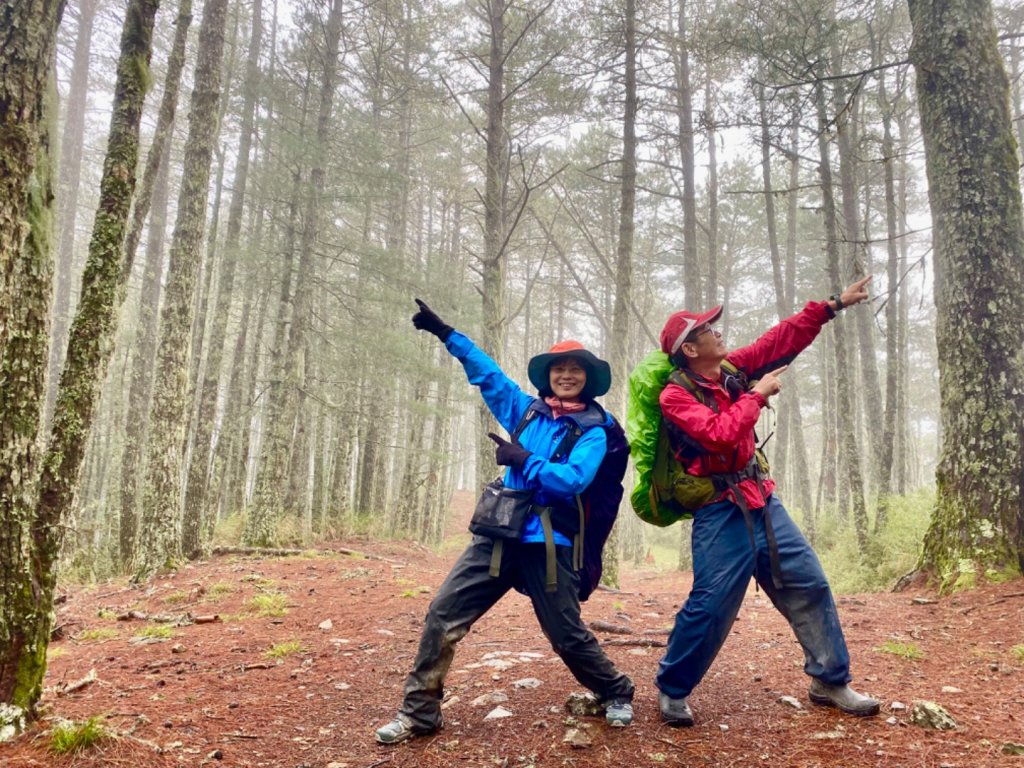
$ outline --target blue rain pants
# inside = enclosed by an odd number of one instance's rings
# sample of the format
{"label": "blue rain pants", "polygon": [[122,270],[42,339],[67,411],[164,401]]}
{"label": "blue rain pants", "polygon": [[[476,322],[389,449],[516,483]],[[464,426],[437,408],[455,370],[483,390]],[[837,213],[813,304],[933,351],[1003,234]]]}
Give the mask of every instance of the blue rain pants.
{"label": "blue rain pants", "polygon": [[[705,675],[720,650],[734,622],[752,576],[790,624],[805,653],[804,672],[830,686],[849,683],[849,656],[832,593],[817,556],[774,493],[770,495],[764,508],[750,510],[754,531],[754,549],[741,508],[729,500],[709,504],[694,513],[692,536],[694,586],[684,606],[678,613],[655,681],[658,688],[673,699],[688,696]],[[769,513],[777,542],[784,587],[776,589],[772,582],[764,518]]]}

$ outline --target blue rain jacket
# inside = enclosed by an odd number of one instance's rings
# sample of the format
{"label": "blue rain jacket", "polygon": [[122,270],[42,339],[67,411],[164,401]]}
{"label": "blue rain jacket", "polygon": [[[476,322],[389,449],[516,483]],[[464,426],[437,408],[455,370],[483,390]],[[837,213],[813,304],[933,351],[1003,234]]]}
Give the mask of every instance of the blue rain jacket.
{"label": "blue rain jacket", "polygon": [[[501,426],[511,435],[531,404],[537,403],[538,416],[532,419],[519,437],[520,444],[532,453],[521,470],[508,467],[504,479],[506,487],[518,489],[534,488],[534,503],[541,506],[558,506],[576,509],[575,495],[582,493],[595,477],[607,451],[606,429],[594,429],[590,427],[611,425],[611,417],[595,405],[578,414],[564,414],[557,419],[551,418],[550,409],[543,401],[522,391],[518,384],[507,376],[496,363],[467,337],[454,330],[445,343],[447,350],[461,362],[470,383],[478,387],[486,404]],[[547,459],[556,451],[573,421],[584,430],[569,455],[562,462],[552,462]],[[545,542],[540,519],[534,514],[528,518],[521,542]],[[570,539],[555,529],[554,538],[557,545],[571,546]]]}

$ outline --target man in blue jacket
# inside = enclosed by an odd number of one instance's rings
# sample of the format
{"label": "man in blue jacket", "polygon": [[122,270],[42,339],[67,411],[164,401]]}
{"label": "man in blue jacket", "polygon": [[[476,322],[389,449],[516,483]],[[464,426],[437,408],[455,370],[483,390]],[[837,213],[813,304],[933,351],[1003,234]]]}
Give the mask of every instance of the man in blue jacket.
{"label": "man in blue jacket", "polygon": [[[538,399],[523,392],[491,358],[417,299],[419,310],[412,319],[415,327],[438,337],[463,366],[470,383],[478,387],[492,414],[506,431],[519,434],[507,441],[495,435],[497,464],[509,467],[503,480],[506,488],[532,490],[530,509],[519,538],[500,542],[477,534],[456,563],[429,607],[417,655],[405,684],[403,704],[394,720],[375,731],[378,742],[394,745],[410,737],[435,731],[442,726],[443,683],[453,658],[455,645],[508,590],[514,588],[529,595],[545,636],[579,682],[593,692],[605,707],[607,723],[615,728],[630,725],[634,684],[614,666],[580,618],[579,578],[573,566],[573,538],[579,531],[579,514],[575,499],[591,483],[604,457],[607,443],[605,430],[592,427],[606,425],[611,419],[593,399],[609,391],[611,380],[610,366],[575,341],[562,342],[529,361],[528,376],[541,395]],[[570,430],[580,434],[568,452],[560,456],[559,447]]]}

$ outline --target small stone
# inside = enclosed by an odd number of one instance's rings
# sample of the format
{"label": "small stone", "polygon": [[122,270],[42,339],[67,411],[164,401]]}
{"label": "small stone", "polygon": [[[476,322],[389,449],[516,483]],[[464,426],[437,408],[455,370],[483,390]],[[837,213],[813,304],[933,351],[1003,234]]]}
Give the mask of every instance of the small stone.
{"label": "small stone", "polygon": [[719,724],[719,728],[723,733],[729,731],[729,726],[726,724]]}
{"label": "small stone", "polygon": [[329,631],[333,629],[333,621],[329,618],[320,623],[317,628],[323,631]]}
{"label": "small stone", "polygon": [[502,702],[508,701],[508,696],[502,691],[494,691],[478,697],[471,702],[472,706],[477,707],[501,703]]}
{"label": "small stone", "polygon": [[513,687],[521,689],[531,689],[539,687],[542,684],[541,681],[535,678],[524,678],[513,682]]}
{"label": "small stone", "polygon": [[184,653],[186,649],[185,646],[179,643],[172,646],[170,651],[174,654],[179,654]]}
{"label": "small stone", "polygon": [[1011,742],[1007,742],[1001,745],[1000,750],[1002,753],[1007,755],[1024,756],[1024,744]]}
{"label": "small stone", "polygon": [[894,700],[889,707],[891,711],[902,711],[907,709],[907,705],[899,701]]}
{"label": "small stone", "polygon": [[569,728],[566,732],[562,742],[567,744],[576,749],[589,748],[592,744],[592,739],[582,728]]}
{"label": "small stone", "polygon": [[236,701],[232,701],[227,704],[228,709],[234,709],[239,707],[239,703]]}
{"label": "small stone", "polygon": [[570,694],[566,701],[565,706],[572,715],[579,716],[597,716],[603,714],[603,709],[594,695],[589,693],[574,693]]}
{"label": "small stone", "polygon": [[341,682],[339,683],[335,683],[333,687],[337,690],[346,690],[352,687],[349,683]]}
{"label": "small stone", "polygon": [[484,721],[488,721],[512,717],[513,713],[503,707],[499,706],[495,708],[484,717]]}
{"label": "small stone", "polygon": [[377,634],[385,636],[394,636],[395,632],[385,629],[377,629],[376,632]]}
{"label": "small stone", "polygon": [[441,709],[445,710],[456,703],[460,701],[460,696],[451,696],[443,701],[441,705]]}
{"label": "small stone", "polygon": [[894,716],[889,716],[891,717],[887,718],[885,722],[890,725],[894,726],[898,724],[898,719]]}
{"label": "small stone", "polygon": [[946,685],[941,688],[941,693],[953,694],[957,694],[962,692],[962,690],[954,686]]}
{"label": "small stone", "polygon": [[913,703],[910,714],[911,722],[922,727],[940,730],[951,730],[957,728],[957,723],[945,709],[936,703],[928,701],[918,701]]}
{"label": "small stone", "polygon": [[348,764],[341,762],[331,762],[326,765],[326,768],[348,768]]}
{"label": "small stone", "polygon": [[799,700],[794,697],[790,696],[782,696],[777,700],[783,704],[797,710],[803,709],[802,705]]}
{"label": "small stone", "polygon": [[755,682],[761,682],[762,680],[762,676],[758,674],[759,675],[754,675],[753,680]]}
{"label": "small stone", "polygon": [[207,754],[207,759],[211,759],[220,760],[223,758],[223,754],[221,750],[216,749]]}
{"label": "small stone", "polygon": [[833,740],[840,739],[845,737],[845,732],[838,730],[832,730],[834,731],[819,732],[812,735],[812,738],[818,740]]}

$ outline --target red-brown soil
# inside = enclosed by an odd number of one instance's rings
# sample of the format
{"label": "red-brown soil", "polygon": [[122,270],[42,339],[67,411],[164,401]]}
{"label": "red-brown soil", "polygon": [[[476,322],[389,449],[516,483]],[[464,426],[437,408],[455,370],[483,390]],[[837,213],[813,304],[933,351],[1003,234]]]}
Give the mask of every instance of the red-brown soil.
{"label": "red-brown soil", "polygon": [[[348,540],[334,544],[372,554],[373,560],[325,553],[318,557],[222,556],[136,588],[119,581],[70,590],[56,617],[66,637],[52,644],[43,721],[15,743],[0,747],[0,764],[7,766],[256,766],[334,768],[469,766],[772,766],[958,766],[1024,766],[1024,758],[1003,754],[1004,744],[1024,742],[1024,664],[1011,649],[1024,643],[1024,580],[940,598],[925,591],[847,596],[838,599],[858,686],[884,702],[881,716],[859,720],[807,702],[801,652],[786,624],[763,595],[751,589],[731,636],[707,677],[691,698],[697,722],[691,729],[672,729],[660,723],[653,680],[662,649],[608,645],[610,657],[637,682],[636,719],[631,728],[612,730],[599,718],[586,719],[591,746],[577,749],[563,742],[567,729],[566,695],[580,689],[543,639],[526,598],[512,592],[484,617],[458,648],[447,689],[446,725],[439,733],[390,748],[375,744],[373,730],[394,715],[427,604],[458,553],[441,556],[412,543]],[[584,607],[584,618],[632,627],[637,635],[596,634],[604,641],[635,638],[644,630],[667,629],[689,588],[689,575],[626,569],[620,594],[600,590]],[[95,716],[122,737],[73,756],[56,756],[47,750],[45,731],[58,717],[80,720]],[[129,610],[174,616],[219,614],[220,622],[174,626],[172,638],[142,644],[131,639],[153,621],[114,619]],[[956,730],[936,731],[910,724],[909,710],[891,707],[919,700],[938,701],[958,722]],[[262,618],[245,612],[253,596],[275,590],[287,595],[287,615]],[[472,700],[500,689],[512,717],[484,722],[493,704],[474,706]],[[886,640],[915,645],[924,657],[912,661],[879,650]],[[295,640],[302,649],[276,660],[264,655],[272,646]],[[68,694],[58,691],[95,670],[96,681]],[[494,658],[515,663],[505,670],[481,663],[500,651]],[[116,638],[86,641],[97,629],[114,630]],[[522,677],[542,680],[538,688],[515,688]],[[797,698],[802,709],[779,702],[783,695]]]}

